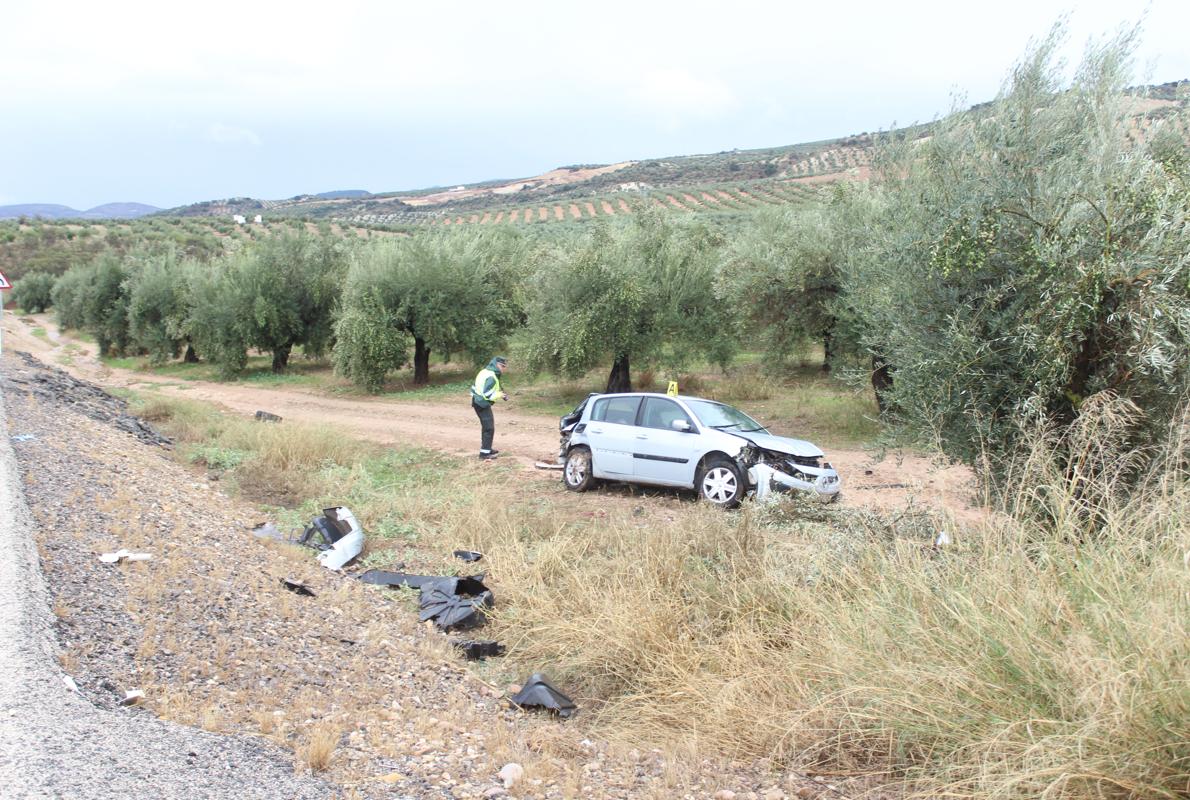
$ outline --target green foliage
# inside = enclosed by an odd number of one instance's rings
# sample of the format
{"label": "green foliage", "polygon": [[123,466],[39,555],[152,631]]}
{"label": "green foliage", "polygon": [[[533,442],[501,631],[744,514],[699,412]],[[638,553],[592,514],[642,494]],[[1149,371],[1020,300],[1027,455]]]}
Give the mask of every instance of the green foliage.
{"label": "green foliage", "polygon": [[245,256],[236,260],[236,275],[233,279],[245,314],[244,336],[248,345],[274,354],[274,371],[284,371],[293,347],[301,344],[307,354],[318,355],[327,350],[333,329],[333,316],[347,267],[347,251],[344,244],[330,236],[317,237],[302,234],[274,236],[254,245]]}
{"label": "green foliage", "polygon": [[456,232],[419,233],[411,237],[373,240],[358,250],[348,276],[343,311],[336,329],[337,341],[334,354],[336,369],[359,385],[376,392],[382,385],[386,374],[406,362],[410,339],[415,345],[416,371],[420,382],[427,380],[429,352],[466,353],[477,361],[487,358],[523,320],[520,292],[521,276],[528,254],[523,237],[506,231],[469,230]]}
{"label": "green foliage", "polygon": [[534,300],[530,307],[529,341],[526,349],[530,366],[575,378],[601,362],[626,366],[631,360],[660,365],[673,375],[698,356],[725,366],[735,351],[737,322],[724,303],[717,302],[712,288],[722,237],[702,226],[675,224],[663,214],[648,212],[637,215],[629,225],[616,228],[598,227],[576,245],[561,244],[550,250],[536,276]]}
{"label": "green foliage", "polygon": [[208,268],[189,271],[186,290],[187,312],[179,333],[189,338],[201,356],[215,364],[221,378],[232,378],[246,367],[248,349],[244,311],[243,293],[238,282],[238,270],[230,258],[210,263]]}
{"label": "green foliage", "polygon": [[30,313],[39,313],[44,311],[52,305],[52,293],[54,285],[54,277],[44,272],[29,272],[14,282],[12,297],[17,306]]}
{"label": "green foliage", "polygon": [[187,290],[188,286],[187,270],[202,269],[198,264],[179,261],[176,250],[170,249],[161,254],[147,257],[128,284],[128,316],[130,337],[149,357],[153,365],[160,365],[177,356],[185,341],[184,332],[188,310]]}
{"label": "green foliage", "polygon": [[82,303],[83,319],[83,329],[95,337],[101,356],[124,354],[130,342],[127,312],[128,299],[124,284],[131,273],[119,257],[113,253],[104,253],[90,268],[90,280],[85,290]]}
{"label": "green foliage", "polygon": [[884,202],[866,249],[850,255],[847,288],[864,329],[863,344],[894,366],[893,418],[908,435],[937,442],[948,454],[974,462],[983,450],[1001,454],[1012,451],[1024,419],[1041,418],[1063,427],[1074,421],[1085,398],[1105,390],[1137,403],[1153,425],[1164,425],[1190,380],[1187,344],[1190,339],[1190,192],[1178,172],[1177,149],[1161,158],[1133,141],[1125,93],[1132,40],[1128,34],[1089,52],[1071,87],[1062,87],[1054,55],[1060,37],[1056,33],[1017,67],[1000,96],[985,109],[952,116],[936,126],[928,140],[902,141],[881,154],[879,190]]}
{"label": "green foliage", "polygon": [[82,330],[85,322],[84,304],[93,273],[89,267],[77,267],[68,271],[57,280],[51,293],[52,303],[56,311],[59,325],[64,329]]}

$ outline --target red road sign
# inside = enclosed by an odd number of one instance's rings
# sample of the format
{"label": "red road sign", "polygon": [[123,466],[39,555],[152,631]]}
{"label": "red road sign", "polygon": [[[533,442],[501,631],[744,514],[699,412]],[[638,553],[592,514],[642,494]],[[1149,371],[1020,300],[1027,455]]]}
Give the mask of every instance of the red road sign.
{"label": "red road sign", "polygon": [[12,287],[10,283],[4,274],[0,271],[0,289],[11,289]]}

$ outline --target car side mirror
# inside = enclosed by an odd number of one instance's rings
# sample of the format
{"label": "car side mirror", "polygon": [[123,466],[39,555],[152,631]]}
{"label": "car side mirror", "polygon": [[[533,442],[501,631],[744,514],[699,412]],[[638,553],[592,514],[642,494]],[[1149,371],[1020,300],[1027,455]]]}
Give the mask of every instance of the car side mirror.
{"label": "car side mirror", "polygon": [[690,432],[692,429],[689,422],[678,418],[671,423],[672,428],[680,432]]}

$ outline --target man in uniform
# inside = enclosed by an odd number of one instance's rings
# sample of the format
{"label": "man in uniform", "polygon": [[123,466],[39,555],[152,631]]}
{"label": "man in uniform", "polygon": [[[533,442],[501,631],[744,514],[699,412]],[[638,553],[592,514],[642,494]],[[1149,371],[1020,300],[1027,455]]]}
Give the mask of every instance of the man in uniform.
{"label": "man in uniform", "polygon": [[502,356],[495,356],[486,367],[478,372],[471,388],[472,406],[480,421],[481,427],[481,446],[478,458],[485,460],[496,458],[499,451],[492,449],[495,427],[492,406],[497,399],[508,400],[508,396],[501,388],[500,377],[507,369],[507,359]]}

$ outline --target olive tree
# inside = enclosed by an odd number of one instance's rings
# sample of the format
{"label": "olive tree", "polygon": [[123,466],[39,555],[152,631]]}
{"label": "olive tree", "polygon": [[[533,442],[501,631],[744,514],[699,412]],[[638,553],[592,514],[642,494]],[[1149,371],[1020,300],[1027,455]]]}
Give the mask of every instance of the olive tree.
{"label": "olive tree", "polygon": [[1177,165],[1185,163],[1185,140],[1164,155],[1135,136],[1134,111],[1126,92],[1133,41],[1131,33],[1089,50],[1071,86],[1064,86],[1053,54],[1061,36],[1056,33],[1021,61],[994,102],[970,112],[953,115],[934,126],[928,138],[899,141],[881,153],[876,189],[888,200],[869,231],[869,246],[849,254],[845,288],[863,326],[862,345],[891,364],[895,384],[888,389],[893,419],[906,434],[936,442],[949,454],[973,462],[982,451],[1010,453],[1024,419],[1042,420],[1059,427],[1071,424],[1088,396],[1107,391],[1136,403],[1155,425],[1167,421],[1188,385],[1190,326],[1190,193]]}
{"label": "olive tree", "polygon": [[[187,315],[189,311],[188,292],[190,283],[188,271],[206,268],[196,263],[180,260],[176,250],[170,247],[159,253],[144,257],[140,266],[128,280],[128,317],[130,338],[139,348],[147,353],[152,363],[161,364],[177,356],[190,341],[185,332]],[[192,347],[186,347],[187,360],[197,360]]]}
{"label": "olive tree", "polygon": [[600,227],[575,244],[559,244],[547,253],[536,275],[529,315],[528,361],[531,368],[546,369],[575,378],[597,365],[611,363],[606,392],[631,391],[631,363],[656,363],[674,372],[700,356],[725,366],[734,354],[737,324],[735,314],[715,297],[713,286],[722,238],[703,226],[675,223],[662,213],[646,212],[619,228]]}
{"label": "olive tree", "polygon": [[335,365],[339,372],[372,391],[379,391],[388,373],[409,362],[409,344],[413,345],[414,383],[428,383],[430,352],[465,353],[478,361],[489,356],[523,320],[520,283],[526,260],[531,257],[524,239],[510,232],[495,230],[421,233],[409,237],[377,239],[357,250],[346,283],[342,311],[336,326]]}
{"label": "olive tree", "polygon": [[13,286],[12,297],[17,306],[29,313],[39,313],[44,311],[52,305],[52,292],[55,280],[53,276],[45,272],[35,271],[26,274],[16,280]]}

